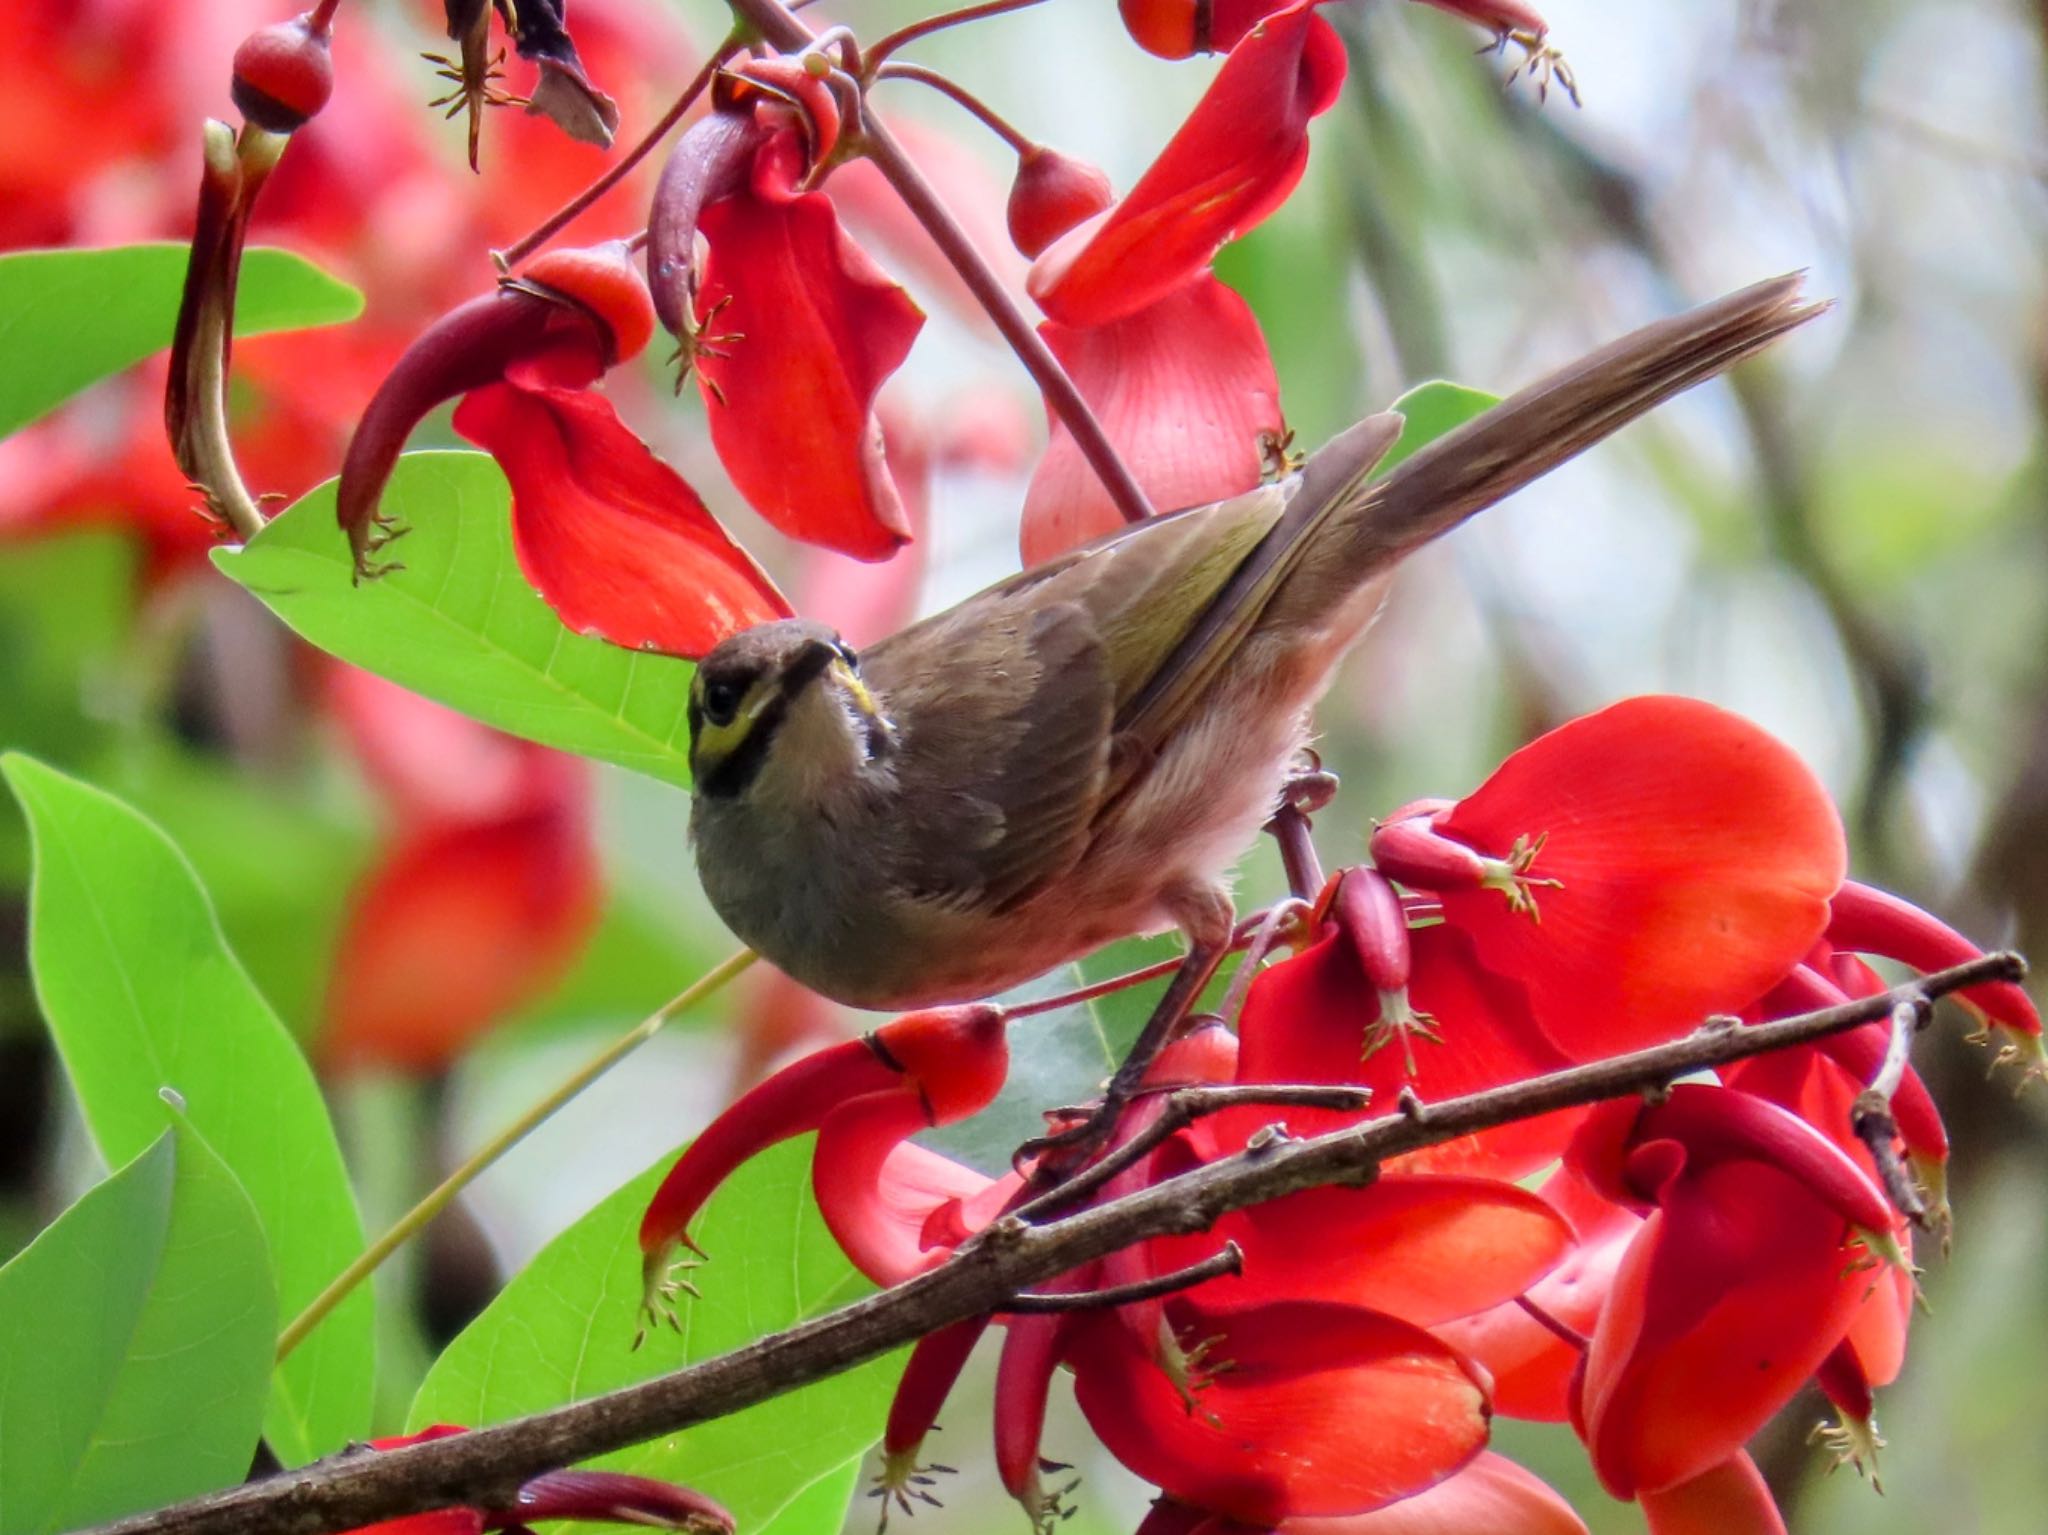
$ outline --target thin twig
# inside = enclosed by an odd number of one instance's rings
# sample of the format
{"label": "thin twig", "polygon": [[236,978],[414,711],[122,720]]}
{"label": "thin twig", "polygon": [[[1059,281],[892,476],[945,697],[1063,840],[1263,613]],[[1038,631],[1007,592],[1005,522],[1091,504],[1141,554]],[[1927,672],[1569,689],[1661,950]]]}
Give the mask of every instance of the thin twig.
{"label": "thin twig", "polygon": [[721,67],[740,48],[740,38],[735,32],[709,57],[668,110],[629,151],[578,194],[516,243],[492,255],[500,270],[509,271],[591,207],[628,174],[659,144],[696,102]]}
{"label": "thin twig", "polygon": [[[1043,1014],[1096,999],[1175,972],[1183,962],[1182,956],[1176,955],[1128,972],[1063,992],[1022,1002],[1004,1004],[1004,1015],[1011,1019]],[[1226,954],[1246,947],[1270,912],[1253,914],[1237,923]]]}
{"label": "thin twig", "polygon": [[1278,903],[1269,910],[1259,925],[1238,968],[1225,992],[1218,1011],[1225,1022],[1234,1026],[1241,1012],[1250,988],[1265,958],[1279,942],[1286,927],[1304,919],[1312,909],[1308,900],[1297,896]]}
{"label": "thin twig", "polygon": [[1515,1297],[1515,1304],[1533,1320],[1554,1336],[1580,1352],[1586,1351],[1590,1345],[1590,1339],[1524,1294]]}
{"label": "thin twig", "polygon": [[1053,1313],[1106,1308],[1155,1298],[1192,1287],[1214,1277],[1243,1273],[1242,1251],[1234,1241],[1228,1241],[1222,1250],[1206,1259],[1171,1272],[1117,1286],[1077,1292],[1018,1292],[1002,1309],[1012,1313]]}
{"label": "thin twig", "polygon": [[1044,0],[988,0],[984,3],[932,16],[886,35],[866,51],[867,66],[871,70],[910,42],[945,29],[1040,4]]}
{"label": "thin twig", "polygon": [[1890,1031],[1885,1053],[1873,1079],[1855,1101],[1850,1112],[1850,1125],[1871,1156],[1881,1183],[1894,1206],[1918,1227],[1929,1230],[1933,1225],[1926,1200],[1897,1149],[1899,1133],[1891,1102],[1901,1083],[1909,1060],[1912,1037],[1931,1015],[1932,1000],[1909,989],[1890,1009]]}
{"label": "thin twig", "polygon": [[1038,1223],[1055,1212],[1075,1206],[1187,1125],[1202,1117],[1239,1106],[1312,1107],[1342,1112],[1367,1108],[1372,1095],[1369,1089],[1345,1085],[1230,1084],[1178,1088],[1168,1097],[1158,1117],[1126,1141],[1063,1182],[1014,1209],[1017,1219]]}
{"label": "thin twig", "polygon": [[326,1286],[280,1334],[275,1355],[281,1361],[355,1289],[474,1180],[599,1077],[659,1032],[669,1022],[705,999],[749,967],[758,956],[744,948],[724,960],[630,1030],[606,1046],[470,1156],[400,1218]]}
{"label": "thin twig", "polygon": [[1002,138],[1021,156],[1038,146],[979,97],[939,71],[915,64],[897,62],[887,64],[874,71],[874,78],[882,80],[906,80],[920,83],[945,95]]}
{"label": "thin twig", "polygon": [[530,1477],[730,1414],[875,1359],[939,1328],[999,1309],[1018,1293],[1146,1238],[1203,1232],[1225,1213],[1318,1186],[1368,1183],[1386,1160],[1487,1129],[1656,1087],[1682,1075],[1810,1041],[1880,1018],[1917,992],[1934,998],[1976,983],[2023,978],[2026,965],[2015,953],[1994,953],[1904,987],[1797,1017],[1746,1027],[1709,1026],[1672,1043],[1434,1104],[1425,1115],[1390,1114],[1305,1141],[1270,1141],[1263,1149],[1220,1160],[1043,1227],[1006,1216],[961,1248],[951,1260],[909,1281],[672,1374],[489,1428],[373,1455],[343,1455],[282,1475],[98,1527],[94,1535],[322,1535],[389,1518],[454,1505],[504,1507]]}

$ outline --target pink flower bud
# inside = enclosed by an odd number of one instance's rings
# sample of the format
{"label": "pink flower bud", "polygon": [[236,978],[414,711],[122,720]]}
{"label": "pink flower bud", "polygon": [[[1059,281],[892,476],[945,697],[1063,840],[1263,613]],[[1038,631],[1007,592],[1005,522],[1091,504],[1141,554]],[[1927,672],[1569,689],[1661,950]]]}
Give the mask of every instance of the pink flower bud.
{"label": "pink flower bud", "polygon": [[1111,205],[1115,197],[1108,176],[1096,167],[1041,144],[1023,152],[1007,203],[1007,225],[1014,246],[1027,257],[1036,257],[1062,235]]}

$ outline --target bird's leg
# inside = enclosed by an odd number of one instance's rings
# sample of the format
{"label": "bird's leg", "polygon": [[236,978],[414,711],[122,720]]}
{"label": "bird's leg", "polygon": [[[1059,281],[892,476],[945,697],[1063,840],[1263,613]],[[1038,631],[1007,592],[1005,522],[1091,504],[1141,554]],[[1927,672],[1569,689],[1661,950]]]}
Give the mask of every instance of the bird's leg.
{"label": "bird's leg", "polygon": [[1279,845],[1292,894],[1299,900],[1315,901],[1325,882],[1322,867],[1311,839],[1310,816],[1330,802],[1338,789],[1338,776],[1322,768],[1318,755],[1304,747],[1293,763],[1281,790],[1279,804],[1266,827]]}
{"label": "bird's leg", "polygon": [[1109,1139],[1122,1112],[1138,1092],[1158,1053],[1173,1039],[1233,945],[1234,910],[1227,892],[1218,886],[1200,886],[1169,897],[1167,902],[1188,937],[1190,948],[1120,1066],[1108,1082],[1101,1101],[1077,1123],[1052,1134],[1026,1142],[1014,1156],[1018,1162],[1037,1156],[1041,1167],[1056,1178],[1077,1167]]}

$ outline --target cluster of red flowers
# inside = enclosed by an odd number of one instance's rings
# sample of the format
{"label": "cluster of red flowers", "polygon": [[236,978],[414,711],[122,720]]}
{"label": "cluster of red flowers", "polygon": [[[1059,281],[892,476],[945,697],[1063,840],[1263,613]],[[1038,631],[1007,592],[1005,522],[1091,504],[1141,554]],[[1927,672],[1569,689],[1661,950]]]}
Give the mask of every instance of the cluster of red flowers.
{"label": "cluster of red flowers", "polygon": [[[1241,1268],[1161,1297],[1090,1310],[985,1317],[926,1337],[911,1358],[886,1429],[886,1491],[926,1496],[919,1446],[978,1336],[1003,1325],[994,1446],[1005,1483],[1041,1526],[1060,1511],[1043,1480],[1040,1438],[1049,1381],[1063,1364],[1090,1425],[1119,1460],[1163,1491],[1145,1532],[1578,1531],[1578,1519],[1543,1483],[1485,1450],[1492,1413],[1572,1423],[1608,1491],[1640,1502],[1659,1533],[1782,1529],[1743,1444],[1810,1379],[1836,1404],[1841,1453],[1868,1460],[1876,1445],[1871,1393],[1898,1374],[1914,1297],[1910,1224],[1892,1205],[1850,1109],[1886,1052],[1882,1021],[1641,1098],[1552,1113],[1397,1158],[1369,1187],[1312,1189],[1227,1216],[1207,1235],[1153,1239],[1060,1278],[1054,1290],[1091,1291],[1177,1274],[1234,1242]],[[1378,828],[1370,862],[1333,878],[1290,954],[1252,979],[1234,1031],[1211,1019],[1168,1048],[1105,1154],[1145,1134],[1171,1087],[1192,1084],[1350,1084],[1372,1090],[1372,1107],[1353,1111],[1237,1106],[1178,1129],[1092,1192],[1104,1201],[1239,1152],[1274,1125],[1305,1135],[1390,1112],[1404,1093],[1438,1101],[1677,1038],[1715,1014],[1755,1022],[1882,991],[1865,953],[1936,969],[1978,952],[1924,911],[1846,879],[1843,832],[1827,794],[1787,748],[1733,714],[1683,698],[1642,697],[1567,724],[1518,752],[1464,800],[1407,806]],[[740,1100],[686,1151],[646,1212],[641,1242],[657,1281],[702,1203],[734,1166],[772,1141],[815,1131],[814,1189],[850,1260],[880,1284],[920,1273],[1043,1187],[1031,1166],[990,1179],[909,1139],[986,1107],[1009,1068],[1005,1015],[986,1005],[910,1015],[796,1063]],[[1942,1124],[1910,1067],[1893,1094],[1897,1151],[1945,1219]],[[1995,982],[1960,994],[2032,1073],[2043,1064],[2040,1017],[2017,987]]]}

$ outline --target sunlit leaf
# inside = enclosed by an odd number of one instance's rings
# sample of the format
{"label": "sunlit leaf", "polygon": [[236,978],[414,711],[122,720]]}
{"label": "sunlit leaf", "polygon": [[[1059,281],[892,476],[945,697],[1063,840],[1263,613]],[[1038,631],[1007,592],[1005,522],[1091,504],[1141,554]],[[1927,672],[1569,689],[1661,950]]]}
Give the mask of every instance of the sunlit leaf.
{"label": "sunlit leaf", "polygon": [[[187,246],[177,243],[152,243],[104,249],[31,250],[0,254],[0,352],[10,363],[0,374],[0,438],[12,433],[93,382],[129,367],[170,344],[186,267]],[[237,293],[236,335],[250,335],[331,324],[354,319],[363,309],[363,294],[289,251],[254,247],[244,253]]]}
{"label": "sunlit leaf", "polygon": [[[237,1176],[257,1209],[272,1256],[282,1313],[292,1316],[362,1249],[361,1229],[332,1127],[307,1063],[224,942],[210,903],[183,855],[154,825],[108,794],[16,753],[0,762],[29,819],[35,857],[30,902],[30,954],[37,995],[92,1135],[110,1164],[134,1158],[163,1128],[160,1087],[178,1092],[192,1122]],[[357,1291],[284,1363],[275,1376],[264,1432],[281,1459],[297,1464],[366,1433],[371,1387],[371,1305],[368,1291]]]}
{"label": "sunlit leaf", "polygon": [[[869,1288],[832,1243],[808,1191],[809,1141],[779,1147],[748,1164],[712,1200],[692,1232],[711,1260],[690,1274],[703,1296],[678,1298],[679,1333],[654,1329],[638,1352],[631,1349],[643,1289],[638,1223],[672,1156],[617,1191],[548,1245],[442,1354],[415,1400],[410,1420],[414,1429],[437,1421],[481,1425],[600,1394],[742,1346],[762,1335],[856,1299]],[[833,1501],[817,1485],[843,1475],[848,1462],[879,1436],[899,1366],[886,1359],[593,1464],[681,1482],[710,1494],[731,1509],[742,1530],[760,1530],[799,1503]],[[785,1534],[837,1531],[845,1506],[842,1498],[818,1520],[774,1524]]]}
{"label": "sunlit leaf", "polygon": [[239,1482],[250,1464],[265,1404],[277,1323],[275,1290],[256,1213],[237,1180],[197,1133],[171,1116],[174,1127],[67,1211],[0,1271],[0,1535],[43,1535],[161,1505]]}
{"label": "sunlit leaf", "polygon": [[568,630],[521,576],[511,544],[509,496],[503,476],[487,455],[426,451],[403,456],[383,496],[382,509],[411,529],[390,551],[406,568],[356,585],[349,545],[336,523],[332,481],[308,493],[245,548],[216,550],[214,561],[312,644],[516,735],[636,769],[680,785],[688,782],[686,708],[691,666],[671,657],[630,652]]}
{"label": "sunlit leaf", "polygon": [[1472,420],[1499,402],[1499,396],[1439,379],[1419,385],[1402,394],[1389,408],[1404,415],[1403,431],[1375,472],[1381,476],[1437,438]]}

